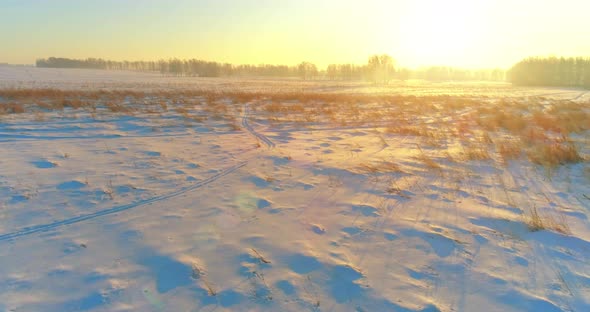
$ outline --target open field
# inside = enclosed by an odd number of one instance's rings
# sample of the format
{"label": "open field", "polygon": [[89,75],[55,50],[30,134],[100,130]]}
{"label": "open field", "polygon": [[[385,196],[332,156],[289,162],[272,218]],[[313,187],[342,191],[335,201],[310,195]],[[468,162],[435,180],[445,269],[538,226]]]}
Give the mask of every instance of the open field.
{"label": "open field", "polygon": [[590,94],[583,90],[551,88],[514,88],[507,84],[472,84],[397,82],[383,86],[352,82],[247,79],[175,78],[146,73],[0,67],[0,311],[549,311],[589,311],[590,305]]}
{"label": "open field", "polygon": [[492,83],[448,82],[432,83],[420,81],[392,82],[387,85],[376,86],[369,82],[345,81],[305,81],[298,79],[242,78],[222,78],[164,77],[158,73],[135,72],[129,71],[113,71],[86,69],[65,69],[5,66],[0,66],[0,88],[80,90],[95,89],[112,91],[117,90],[150,91],[161,90],[165,91],[190,90],[194,91],[296,93],[306,92],[317,93],[374,94],[417,96],[445,95],[504,97],[542,96],[552,98],[586,100],[590,99],[590,93],[579,89],[536,87],[515,87],[507,83]]}

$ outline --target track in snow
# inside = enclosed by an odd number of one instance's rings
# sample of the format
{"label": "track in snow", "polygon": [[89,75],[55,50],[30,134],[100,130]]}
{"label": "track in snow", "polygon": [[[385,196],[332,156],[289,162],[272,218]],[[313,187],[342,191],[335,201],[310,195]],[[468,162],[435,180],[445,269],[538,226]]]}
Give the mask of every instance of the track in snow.
{"label": "track in snow", "polygon": [[248,122],[248,117],[250,112],[249,105],[246,105],[244,111],[245,109],[244,115],[242,119],[242,124],[245,129],[250,133],[261,141],[269,147],[267,148],[273,148],[276,146],[275,145],[272,141],[262,134],[256,132]]}
{"label": "track in snow", "polygon": [[44,232],[64,226],[82,222],[94,219],[100,217],[120,212],[171,198],[207,185],[233,172],[246,165],[248,163],[244,161],[226,169],[204,180],[198,182],[192,185],[170,193],[158,196],[145,200],[125,205],[115,207],[63,220],[45,224],[32,226],[23,228],[17,231],[0,235],[0,241],[6,241],[17,238],[30,235],[35,233]]}
{"label": "track in snow", "polygon": [[578,100],[579,99],[585,96],[585,95],[589,92],[585,91],[583,92],[582,92],[578,95],[576,97],[572,98],[572,101]]}

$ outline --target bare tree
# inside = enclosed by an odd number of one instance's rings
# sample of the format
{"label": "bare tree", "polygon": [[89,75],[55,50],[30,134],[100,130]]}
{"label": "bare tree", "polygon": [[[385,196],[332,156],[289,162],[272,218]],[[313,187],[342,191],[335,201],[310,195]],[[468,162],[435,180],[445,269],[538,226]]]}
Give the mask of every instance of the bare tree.
{"label": "bare tree", "polygon": [[369,58],[367,68],[370,77],[372,81],[376,84],[380,82],[383,83],[388,83],[392,77],[395,70],[394,65],[395,63],[393,58],[386,54],[381,55],[374,55]]}

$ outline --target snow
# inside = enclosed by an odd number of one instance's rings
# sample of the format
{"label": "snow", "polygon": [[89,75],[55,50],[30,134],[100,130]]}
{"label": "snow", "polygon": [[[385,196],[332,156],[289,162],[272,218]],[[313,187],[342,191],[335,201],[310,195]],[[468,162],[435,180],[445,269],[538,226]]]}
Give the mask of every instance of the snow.
{"label": "snow", "polygon": [[559,98],[581,100],[590,100],[590,92],[583,91],[573,88],[520,87],[514,87],[510,84],[499,82],[430,82],[415,80],[400,82],[394,81],[387,85],[376,86],[367,82],[332,81],[326,80],[305,81],[295,78],[269,78],[233,77],[225,78],[171,77],[152,72],[120,71],[85,69],[40,68],[24,66],[0,66],[0,88],[51,88],[71,90],[101,89],[106,90],[140,90],[144,91],[165,90],[198,90],[264,92],[310,92],[333,93],[370,93],[414,95],[418,96],[441,95],[497,96],[507,97],[540,96],[550,98]]}
{"label": "snow", "polygon": [[[587,163],[562,166],[549,176],[546,171],[522,158],[503,167],[494,161],[445,162],[442,150],[427,147],[423,150],[442,166],[438,171],[420,161],[419,137],[384,132],[383,128],[317,122],[307,127],[295,123],[269,123],[254,103],[237,103],[230,113],[241,119],[241,129],[230,129],[224,120],[209,119],[199,123],[189,122],[173,110],[160,114],[103,114],[99,118],[78,111],[48,112],[42,121],[29,113],[0,116],[0,311],[477,311],[590,311],[590,199],[590,170]],[[338,83],[282,81],[261,80],[164,78],[154,74],[81,70],[60,70],[1,67],[0,87],[122,88],[238,88],[261,91],[278,84],[291,91],[301,84],[308,90],[318,90]],[[527,224],[527,207],[533,206],[567,225],[570,233],[563,234],[553,230],[531,231]],[[555,96],[586,97],[578,90],[515,90],[512,95],[504,85],[491,92],[516,96],[551,93]],[[343,89],[364,92],[374,87],[350,83]],[[454,93],[457,89],[439,85],[431,88]],[[429,89],[424,86],[408,91],[421,94]],[[372,165],[383,170],[371,173]],[[393,161],[399,168],[385,165]]]}

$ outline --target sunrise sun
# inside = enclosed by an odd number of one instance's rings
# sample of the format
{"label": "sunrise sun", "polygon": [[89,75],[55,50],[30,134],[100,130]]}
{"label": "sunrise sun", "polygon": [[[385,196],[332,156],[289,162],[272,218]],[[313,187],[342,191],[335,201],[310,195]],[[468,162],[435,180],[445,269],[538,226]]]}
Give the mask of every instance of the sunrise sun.
{"label": "sunrise sun", "polygon": [[485,43],[485,9],[481,3],[475,3],[471,1],[418,1],[407,4],[399,22],[399,26],[396,31],[395,45],[402,45],[411,49],[413,56],[427,63],[460,63],[469,51]]}

